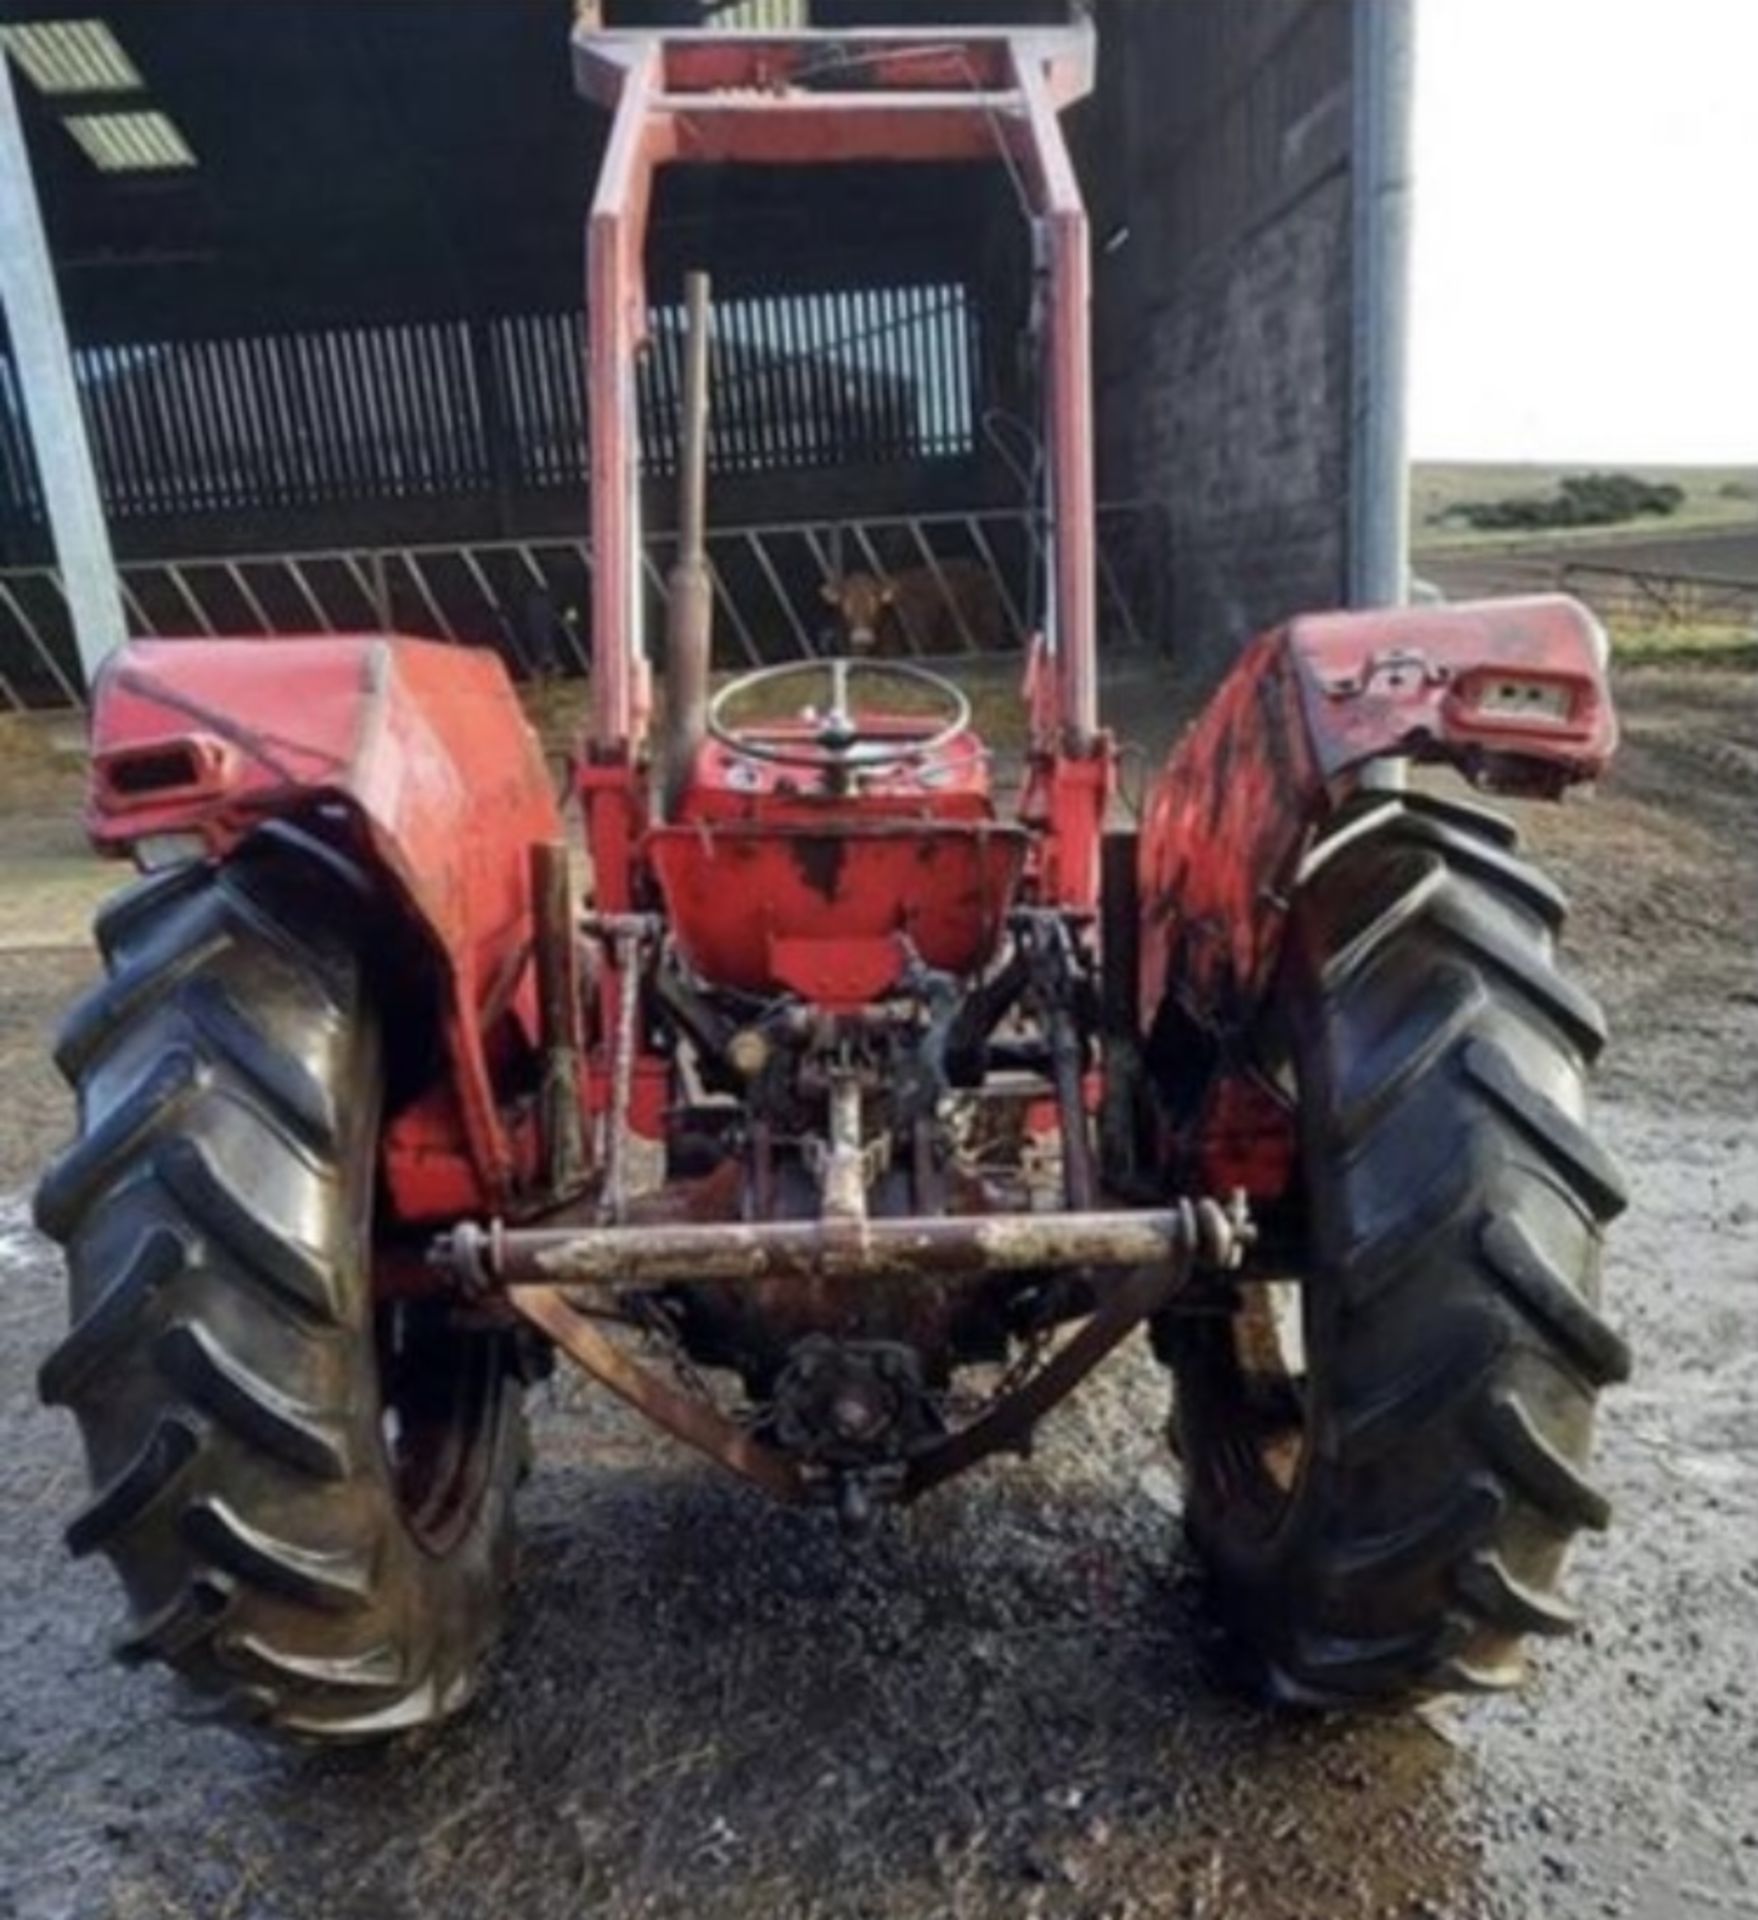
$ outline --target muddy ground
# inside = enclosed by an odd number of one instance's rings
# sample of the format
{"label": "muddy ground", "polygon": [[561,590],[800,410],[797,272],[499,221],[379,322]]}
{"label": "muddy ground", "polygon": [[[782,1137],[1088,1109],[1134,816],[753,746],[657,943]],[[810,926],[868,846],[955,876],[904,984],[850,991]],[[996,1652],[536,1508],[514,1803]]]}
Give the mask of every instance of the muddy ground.
{"label": "muddy ground", "polygon": [[159,1916],[549,1915],[1106,1917],[1556,1915],[1680,1917],[1758,1913],[1758,931],[1758,684],[1751,678],[1641,674],[1623,686],[1629,741],[1614,781],[1588,801],[1531,813],[1531,838],[1575,894],[1575,956],[1614,1021],[1599,1112],[1638,1196],[1614,1243],[1609,1293],[1639,1352],[1638,1378],[1608,1404],[1598,1469],[1619,1507],[1613,1533],[1578,1554],[1573,1583],[1592,1625],[1578,1641],[1545,1649],[1529,1692],[1398,1721],[1286,1721],[1240,1703],[1213,1680],[1199,1581],[1177,1534],[1177,1488],[1157,1441],[1164,1387],[1144,1352],[1123,1359],[1048,1425],[1036,1461],[983,1471],[851,1551],[821,1518],[777,1512],[569,1389],[544,1403],[541,1465],[524,1498],[524,1561],[504,1648],[481,1704],[461,1723],[390,1752],[290,1753],[172,1718],[169,1682],[116,1670],[103,1651],[119,1598],[104,1567],[67,1561],[58,1530],[83,1493],[71,1422],[36,1407],[32,1371],[63,1322],[60,1282],[22,1195],[68,1118],[44,1055],[53,1011],[89,974],[77,933],[95,885],[68,820],[77,769],[41,730],[0,740],[0,1207],[0,1915]]}

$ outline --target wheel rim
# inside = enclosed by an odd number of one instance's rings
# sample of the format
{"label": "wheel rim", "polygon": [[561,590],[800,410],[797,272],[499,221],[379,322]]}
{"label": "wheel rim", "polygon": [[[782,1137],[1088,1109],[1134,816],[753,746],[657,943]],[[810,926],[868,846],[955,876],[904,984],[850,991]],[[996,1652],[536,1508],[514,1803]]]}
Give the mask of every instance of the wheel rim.
{"label": "wheel rim", "polygon": [[1203,1478],[1206,1500],[1251,1536],[1265,1538],[1277,1531],[1293,1507],[1311,1459],[1304,1289],[1286,1280],[1242,1284],[1239,1307],[1224,1321],[1204,1325],[1195,1365],[1185,1371],[1186,1422],[1203,1430],[1192,1435],[1191,1466]]}
{"label": "wheel rim", "polygon": [[497,1340],[463,1333],[446,1324],[443,1309],[400,1303],[380,1310],[377,1333],[380,1391],[380,1436],[401,1516],[412,1537],[431,1554],[447,1552],[467,1530],[487,1484],[501,1393],[503,1359]]}

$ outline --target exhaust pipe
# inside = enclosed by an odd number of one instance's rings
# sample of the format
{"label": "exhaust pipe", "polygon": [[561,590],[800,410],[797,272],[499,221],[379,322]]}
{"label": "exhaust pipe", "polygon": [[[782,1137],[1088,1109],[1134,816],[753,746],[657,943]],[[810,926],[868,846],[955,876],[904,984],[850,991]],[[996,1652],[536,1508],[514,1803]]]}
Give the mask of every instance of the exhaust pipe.
{"label": "exhaust pipe", "polygon": [[685,279],[686,323],[683,411],[681,427],[677,557],[667,582],[666,663],[666,717],[663,758],[664,811],[668,817],[674,815],[705,733],[712,648],[712,586],[706,555],[706,480],[709,409],[708,387],[710,286],[707,274],[692,271]]}

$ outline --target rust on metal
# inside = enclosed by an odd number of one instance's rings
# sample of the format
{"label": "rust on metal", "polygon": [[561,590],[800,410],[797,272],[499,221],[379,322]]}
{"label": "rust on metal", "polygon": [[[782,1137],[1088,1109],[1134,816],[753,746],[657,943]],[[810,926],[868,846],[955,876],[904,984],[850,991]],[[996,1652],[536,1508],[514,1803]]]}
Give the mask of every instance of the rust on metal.
{"label": "rust on metal", "polygon": [[581,930],[610,944],[614,985],[614,1022],[611,1035],[610,1104],[605,1114],[602,1146],[603,1180],[599,1212],[609,1221],[621,1220],[627,1204],[627,1162],[637,1037],[636,1027],[643,945],[657,932],[657,924],[649,915],[585,915]]}
{"label": "rust on metal", "polygon": [[1186,1249],[1175,1264],[1135,1272],[1106,1294],[1095,1312],[1016,1389],[992,1402],[975,1420],[947,1435],[909,1460],[903,1496],[910,1501],[997,1451],[1022,1450],[1039,1419],[1066,1396],[1143,1320],[1169,1303],[1188,1276],[1194,1250]]}
{"label": "rust on metal", "polygon": [[713,642],[713,584],[707,556],[706,494],[709,433],[709,283],[707,275],[696,271],[685,276],[686,314],[683,415],[680,429],[677,557],[667,581],[666,634],[667,708],[662,758],[666,813],[674,816],[687,787],[705,732]]}
{"label": "rust on metal", "polygon": [[1119,1270],[1081,1326],[1016,1386],[1004,1391],[967,1425],[905,1450],[892,1496],[910,1500],[997,1451],[1023,1449],[1040,1417],[1069,1394],[1141,1321],[1175,1301],[1197,1266],[1237,1266],[1252,1231],[1240,1196],[1224,1207],[1210,1198],[1155,1211],[842,1221],[781,1221],[752,1226],[687,1224],[554,1231],[464,1227],[442,1241],[434,1256],[480,1292],[499,1286],[508,1305],[620,1398],[678,1438],[784,1501],[797,1502],[836,1486],[701,1397],[672,1386],[609,1340],[570,1293],[606,1286],[641,1287],[682,1279],[742,1280],[764,1286],[842,1276],[938,1282],[966,1273],[999,1270]]}
{"label": "rust on metal", "polygon": [[628,1356],[569,1303],[564,1292],[554,1286],[526,1286],[511,1296],[514,1309],[620,1399],[689,1445],[763,1488],[777,1498],[791,1503],[804,1497],[807,1488],[795,1464],[784,1454],[758,1440],[708,1402],[680,1391]]}
{"label": "rust on metal", "polygon": [[1164,1266],[1219,1235],[1222,1256],[1232,1241],[1220,1208],[1206,1201],[1161,1209],[930,1217],[671,1223],[559,1229],[458,1228],[441,1240],[433,1257],[475,1288],[648,1288],[675,1284],[809,1282],[826,1279],[932,1284],[963,1275],[1080,1269],[1098,1271]]}
{"label": "rust on metal", "polygon": [[588,1165],[580,1095],[582,1048],[580,986],[573,930],[570,877],[566,845],[558,840],[534,843],[530,855],[540,1040],[542,1060],[541,1127],[545,1187],[557,1198],[578,1189]]}

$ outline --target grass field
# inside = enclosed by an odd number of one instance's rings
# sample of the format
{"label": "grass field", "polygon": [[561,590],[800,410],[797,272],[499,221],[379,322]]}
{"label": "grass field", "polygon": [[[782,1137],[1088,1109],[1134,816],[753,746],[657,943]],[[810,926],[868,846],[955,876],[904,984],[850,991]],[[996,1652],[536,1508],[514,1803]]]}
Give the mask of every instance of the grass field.
{"label": "grass field", "polygon": [[1608,470],[1607,465],[1523,463],[1415,462],[1410,473],[1412,542],[1419,552],[1484,547],[1617,544],[1637,533],[1658,538],[1702,530],[1751,529],[1758,539],[1758,466],[1727,467],[1673,466],[1616,467],[1648,481],[1678,485],[1686,497],[1676,513],[1664,518],[1644,518],[1624,525],[1517,533],[1480,531],[1443,519],[1449,507],[1516,496],[1549,496],[1563,477]]}
{"label": "grass field", "polygon": [[[1631,470],[1646,480],[1677,484],[1686,496],[1677,514],[1594,528],[1478,532],[1442,521],[1448,506],[1516,495],[1548,495],[1565,475],[1587,471],[1585,466],[1417,463],[1411,478],[1413,571],[1452,600],[1562,590],[1586,599],[1605,621],[1619,663],[1758,667],[1758,467],[1646,467]],[[1749,591],[1723,589],[1723,582],[1750,582]]]}

